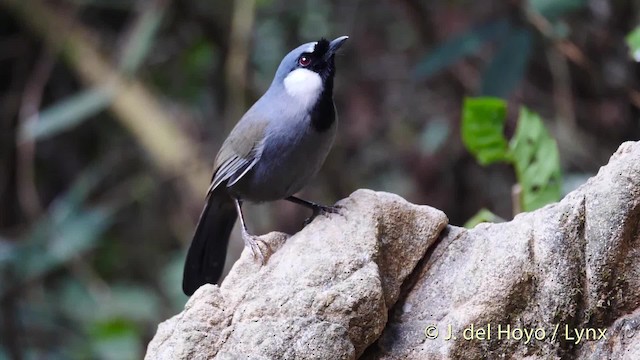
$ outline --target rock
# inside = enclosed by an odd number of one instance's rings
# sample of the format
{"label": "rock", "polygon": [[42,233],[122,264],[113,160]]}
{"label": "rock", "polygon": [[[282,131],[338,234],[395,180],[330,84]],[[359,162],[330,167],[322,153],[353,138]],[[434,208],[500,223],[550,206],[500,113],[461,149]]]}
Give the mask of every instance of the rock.
{"label": "rock", "polygon": [[146,359],[475,359],[640,359],[640,142],[623,144],[597,176],[559,202],[501,224],[481,224],[470,230],[447,225],[446,215],[430,207],[413,205],[392,194],[360,190],[341,202],[343,213],[320,218],[292,237],[276,232],[262,237],[274,253],[262,268],[245,251],[221,286],[207,284],[197,291],[180,314],[162,323],[148,348]]}
{"label": "rock", "polygon": [[319,218],[290,238],[281,233],[271,233],[261,237],[273,253],[264,266],[260,266],[246,249],[221,286],[205,285],[198,290],[187,303],[183,312],[160,324],[157,334],[149,344],[146,359],[239,359],[355,359],[380,336],[387,320],[388,311],[397,300],[401,286],[449,221],[443,213],[430,207],[413,205],[393,194],[360,190],[341,202],[341,213]]}
{"label": "rock", "polygon": [[[537,211],[516,216],[513,221],[499,224],[482,224],[471,230],[448,226],[441,239],[407,281],[400,300],[393,309],[383,335],[366,353],[363,359],[488,359],[504,358],[551,359],[569,358],[590,359],[640,359],[640,143],[625,143],[597,175],[557,204],[549,205]],[[439,332],[436,339],[428,339],[424,330],[431,325]],[[456,339],[446,339],[449,328],[453,330]],[[525,328],[533,335],[527,340]],[[577,341],[581,330],[583,338]]]}

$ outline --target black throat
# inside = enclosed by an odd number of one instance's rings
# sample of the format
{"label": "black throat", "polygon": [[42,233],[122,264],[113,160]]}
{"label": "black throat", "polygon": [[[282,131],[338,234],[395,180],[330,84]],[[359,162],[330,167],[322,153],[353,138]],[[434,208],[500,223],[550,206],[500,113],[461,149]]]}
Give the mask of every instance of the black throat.
{"label": "black throat", "polygon": [[335,109],[333,101],[333,74],[330,74],[325,81],[323,90],[311,112],[311,123],[314,129],[319,132],[323,132],[329,129],[335,121]]}

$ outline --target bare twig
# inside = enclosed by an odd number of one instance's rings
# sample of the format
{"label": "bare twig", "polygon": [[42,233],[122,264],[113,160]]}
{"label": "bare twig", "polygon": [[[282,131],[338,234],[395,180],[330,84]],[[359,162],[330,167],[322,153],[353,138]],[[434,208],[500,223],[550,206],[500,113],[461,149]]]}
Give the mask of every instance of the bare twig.
{"label": "bare twig", "polygon": [[[17,186],[19,203],[27,217],[32,220],[36,219],[42,211],[34,178],[35,172],[34,164],[35,154],[35,141],[31,140],[19,140],[17,143]],[[23,125],[30,119],[37,121],[44,88],[49,78],[55,62],[55,58],[49,49],[46,49],[44,53],[36,64],[35,68],[25,87],[18,116],[20,124]]]}
{"label": "bare twig", "polygon": [[229,49],[225,64],[226,70],[225,79],[227,92],[226,113],[225,119],[227,123],[236,121],[242,115],[246,108],[247,71],[246,70],[249,59],[249,50],[251,34],[255,18],[255,0],[238,0],[234,2],[234,6],[231,24],[231,32],[229,40]]}
{"label": "bare twig", "polygon": [[526,14],[528,20],[539,32],[552,41],[554,46],[567,58],[577,65],[586,70],[590,70],[592,67],[588,59],[580,49],[572,42],[568,40],[559,39],[555,36],[552,24],[542,15],[534,11],[528,10]]}
{"label": "bare twig", "polygon": [[515,216],[522,212],[522,200],[521,202],[522,194],[522,188],[520,184],[517,184],[513,185],[511,190],[512,210],[513,216]]}
{"label": "bare twig", "polygon": [[565,57],[558,51],[556,47],[547,48],[546,54],[553,80],[553,97],[555,108],[560,120],[565,121],[569,127],[576,127],[576,120],[573,100],[573,96],[571,88],[571,79],[568,65]]}

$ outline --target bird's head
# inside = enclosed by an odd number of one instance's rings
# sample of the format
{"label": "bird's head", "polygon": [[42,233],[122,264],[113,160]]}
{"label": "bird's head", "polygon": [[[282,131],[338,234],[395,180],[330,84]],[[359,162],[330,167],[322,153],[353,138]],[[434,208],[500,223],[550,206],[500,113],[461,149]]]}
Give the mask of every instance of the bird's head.
{"label": "bird's head", "polygon": [[286,55],[279,66],[274,79],[274,84],[282,85],[287,94],[294,99],[302,103],[313,104],[328,85],[332,87],[335,70],[334,56],[336,52],[348,38],[348,36],[342,36],[330,41],[323,38],[316,42],[312,42],[301,45]]}

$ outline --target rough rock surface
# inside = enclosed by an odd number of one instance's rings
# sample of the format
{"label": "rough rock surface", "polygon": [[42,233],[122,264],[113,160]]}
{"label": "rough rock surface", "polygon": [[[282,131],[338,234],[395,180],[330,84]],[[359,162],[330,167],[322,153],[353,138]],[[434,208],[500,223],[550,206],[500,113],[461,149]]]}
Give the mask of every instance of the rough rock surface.
{"label": "rough rock surface", "polygon": [[425,206],[415,206],[392,194],[358,191],[342,202],[344,215],[320,218],[291,238],[277,232],[262,237],[276,251],[262,269],[245,252],[221,287],[208,285],[197,291],[180,314],[162,323],[148,348],[147,359],[471,359],[640,359],[640,142],[624,144],[594,178],[559,202],[500,224],[482,224],[471,230],[446,225],[445,214]]}
{"label": "rough rock surface", "polygon": [[[499,224],[482,224],[471,230],[449,226],[404,286],[401,298],[390,314],[389,321],[380,339],[366,351],[365,359],[486,359],[510,358],[523,359],[640,359],[640,142],[622,144],[608,164],[592,179],[561,201],[534,212],[518,215],[513,221]],[[450,327],[455,337],[446,341]],[[528,342],[526,333],[515,329],[528,330],[531,336]],[[579,342],[577,337],[582,329],[583,335]],[[509,336],[505,331],[509,325]]]}
{"label": "rough rock surface", "polygon": [[437,238],[448,222],[444,213],[430,207],[413,205],[393,194],[360,190],[339,203],[342,207],[340,214],[317,218],[300,232],[291,237],[281,233],[266,234],[262,239],[274,253],[261,268],[246,249],[221,286],[207,285],[200,288],[187,303],[183,312],[160,324],[156,335],[149,345],[146,359],[308,359],[355,359],[380,336],[387,320],[388,312],[397,300],[401,285]]}

